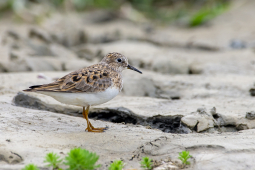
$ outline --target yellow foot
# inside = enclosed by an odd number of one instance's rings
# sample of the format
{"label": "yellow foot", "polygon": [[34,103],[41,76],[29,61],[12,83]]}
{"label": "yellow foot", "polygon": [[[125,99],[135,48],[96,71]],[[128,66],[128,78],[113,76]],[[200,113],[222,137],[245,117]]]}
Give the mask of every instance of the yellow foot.
{"label": "yellow foot", "polygon": [[108,127],[100,128],[95,128],[89,121],[89,124],[85,130],[85,131],[92,132],[103,132],[108,129]]}
{"label": "yellow foot", "polygon": [[88,127],[84,130],[90,132],[96,132],[101,133],[108,129],[108,127],[102,128],[95,128],[92,126],[93,127]]}
{"label": "yellow foot", "polygon": [[95,128],[89,121],[89,125],[92,130],[107,130],[108,129],[107,125],[106,127],[99,128]]}
{"label": "yellow foot", "polygon": [[86,128],[86,130],[84,131],[92,132],[101,133],[105,131],[103,130],[94,130]]}

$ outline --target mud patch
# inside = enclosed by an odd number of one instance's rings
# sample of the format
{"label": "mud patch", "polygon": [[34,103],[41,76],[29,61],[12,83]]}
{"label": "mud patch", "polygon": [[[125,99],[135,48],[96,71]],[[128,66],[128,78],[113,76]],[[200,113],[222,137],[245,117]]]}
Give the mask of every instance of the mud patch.
{"label": "mud patch", "polygon": [[189,133],[190,131],[186,126],[181,123],[181,117],[183,116],[174,116],[170,117],[162,116],[157,116],[146,119],[148,120],[146,122],[150,124],[152,128],[154,128],[162,130],[163,132],[172,133]]}
{"label": "mud patch", "polygon": [[121,123],[128,124],[141,125],[146,126],[153,129],[158,129],[164,132],[169,133],[187,133],[191,132],[190,129],[181,123],[181,116],[156,116],[145,119],[138,116],[130,110],[126,108],[122,107],[118,108],[114,108],[98,109],[94,111],[94,110],[90,112],[89,117],[90,118],[98,120],[109,121],[115,123]]}
{"label": "mud patch", "polygon": [[186,149],[189,151],[199,151],[197,152],[201,151],[205,151],[203,150],[210,151],[208,150],[213,151],[218,151],[222,152],[226,150],[225,147],[218,145],[194,145],[196,146],[187,147]]}
{"label": "mud patch", "polygon": [[[95,111],[91,111],[89,115],[89,119],[90,118],[98,120],[109,121],[115,123],[122,123],[129,124],[127,123],[133,124],[137,124],[138,121],[137,118],[134,117],[126,114],[128,112],[130,112],[131,111],[125,108],[121,108],[119,109],[102,109]],[[120,111],[121,110],[123,111]]]}

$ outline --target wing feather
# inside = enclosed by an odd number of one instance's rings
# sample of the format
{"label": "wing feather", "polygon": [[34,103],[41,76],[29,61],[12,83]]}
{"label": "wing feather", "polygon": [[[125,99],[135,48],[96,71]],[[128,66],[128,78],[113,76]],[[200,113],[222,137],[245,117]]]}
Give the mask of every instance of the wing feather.
{"label": "wing feather", "polygon": [[107,65],[97,64],[96,64],[77,71],[75,71],[63,77],[52,83],[48,84],[35,86],[31,86],[30,89],[24,90],[27,91],[43,91],[62,92],[67,92],[71,93],[76,92],[93,92],[102,91],[112,86],[112,79],[110,78],[110,74],[109,69]]}

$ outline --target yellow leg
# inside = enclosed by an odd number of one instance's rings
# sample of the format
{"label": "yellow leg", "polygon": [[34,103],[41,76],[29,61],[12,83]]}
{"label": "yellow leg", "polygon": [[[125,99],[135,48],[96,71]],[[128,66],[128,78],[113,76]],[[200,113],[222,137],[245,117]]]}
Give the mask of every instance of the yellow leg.
{"label": "yellow leg", "polygon": [[91,106],[87,106],[86,110],[84,106],[83,109],[83,113],[82,113],[87,122],[87,126],[86,130],[89,132],[102,132],[107,128],[94,128],[92,124],[90,122],[88,118],[89,111],[89,107]]}

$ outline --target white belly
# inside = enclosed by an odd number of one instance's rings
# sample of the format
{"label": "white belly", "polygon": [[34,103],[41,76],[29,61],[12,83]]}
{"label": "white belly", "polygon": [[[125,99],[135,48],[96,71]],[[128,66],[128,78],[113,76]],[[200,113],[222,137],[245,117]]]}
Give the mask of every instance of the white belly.
{"label": "white belly", "polygon": [[62,103],[79,106],[89,106],[98,105],[106,102],[112,99],[116,96],[118,95],[119,91],[117,88],[108,88],[108,89],[102,92],[94,93],[75,93],[57,92],[38,91],[37,92],[39,93],[53,97],[53,98]]}

